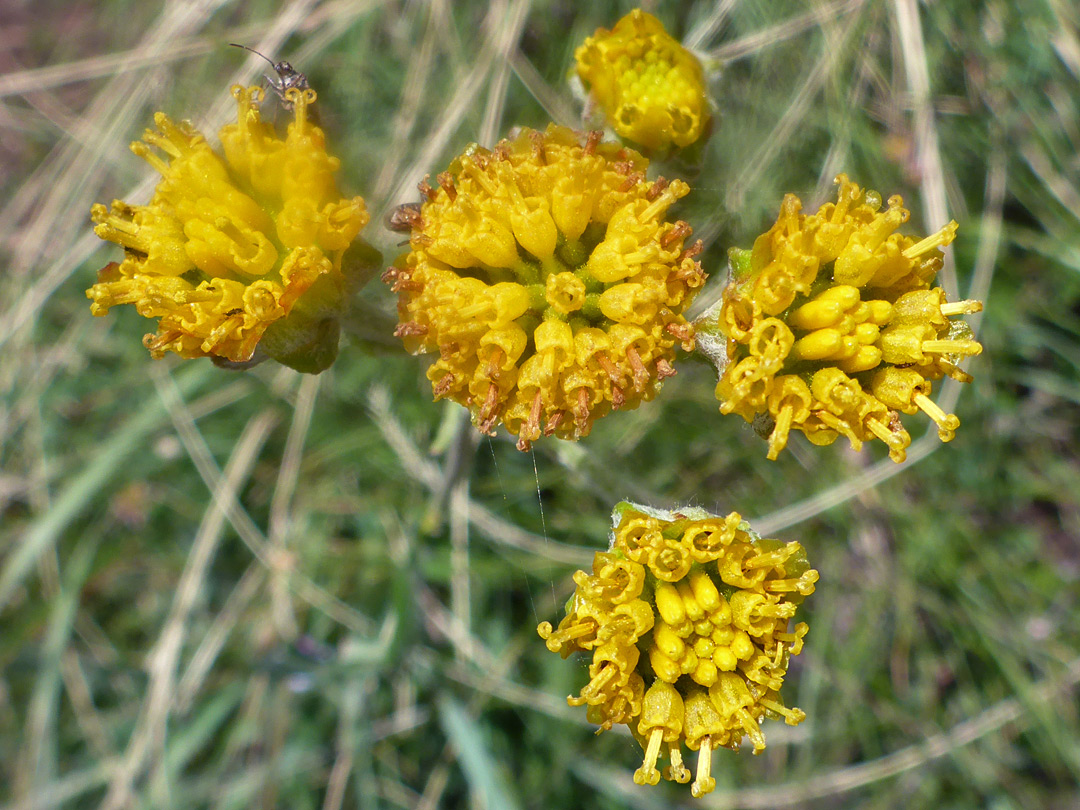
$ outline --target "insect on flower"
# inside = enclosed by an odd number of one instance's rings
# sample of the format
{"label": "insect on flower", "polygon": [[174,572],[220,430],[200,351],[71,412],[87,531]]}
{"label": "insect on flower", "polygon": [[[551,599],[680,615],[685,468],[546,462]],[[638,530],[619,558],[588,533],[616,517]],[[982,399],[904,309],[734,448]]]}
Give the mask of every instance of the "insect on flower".
{"label": "insect on flower", "polygon": [[357,236],[370,219],[362,197],[343,197],[334,178],[341,161],[326,150],[325,135],[309,115],[318,97],[313,89],[286,88],[284,95],[293,113],[284,138],[258,112],[266,90],[238,85],[231,89],[237,104],[236,121],[220,129],[221,150],[214,150],[191,124],[157,113],[154,125],[131,149],[162,175],[147,205],[131,205],[120,200],[93,206],[91,214],[97,236],[125,248],[124,260],[107,264],[87,293],[93,315],[105,315],[113,305],[134,304],[140,314],[157,322],[157,331],[143,340],[154,358],[172,352],[186,358],[208,357],[229,368],[245,368],[266,355],[300,371],[315,373],[327,368],[337,354],[340,318],[347,310],[351,292],[382,258]]}
{"label": "insect on flower", "polygon": [[286,92],[292,88],[303,91],[310,87],[306,75],[294,69],[289,62],[283,60],[275,62],[261,53],[247,46],[236,43],[230,43],[231,46],[241,48],[257,55],[269,63],[276,74],[276,78],[269,75],[264,75],[265,85],[273,90],[280,100],[283,108],[288,111],[292,109],[292,102],[286,98]]}

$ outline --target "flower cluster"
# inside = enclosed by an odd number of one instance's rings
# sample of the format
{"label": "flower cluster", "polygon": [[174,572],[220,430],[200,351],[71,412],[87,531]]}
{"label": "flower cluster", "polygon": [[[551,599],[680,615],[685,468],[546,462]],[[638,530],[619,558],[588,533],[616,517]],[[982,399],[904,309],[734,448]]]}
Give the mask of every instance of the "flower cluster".
{"label": "flower cluster", "polygon": [[[285,95],[295,114],[283,141],[259,115],[262,88],[232,87],[238,105],[237,122],[220,129],[223,156],[215,152],[188,122],[175,122],[161,112],[154,116],[158,131],[149,131],[131,149],[163,175],[149,203],[140,207],[115,200],[110,211],[98,203],[91,212],[96,234],[125,248],[125,260],[107,265],[87,293],[93,315],[103,315],[114,305],[133,303],[143,317],[159,319],[157,334],[147,335],[143,342],[156,358],[170,351],[187,358],[211,356],[234,362],[249,361],[269,328],[296,311],[305,328],[281,329],[274,342],[281,360],[301,367],[311,363],[308,342],[328,341],[321,354],[336,355],[337,331],[323,324],[341,303],[347,286],[342,257],[369,219],[363,198],[342,199],[333,177],[340,161],[326,153],[324,133],[308,119],[308,107],[317,99],[314,90],[291,88]],[[315,366],[329,364],[322,357]]]}
{"label": "flower cluster", "polygon": [[716,391],[723,413],[738,413],[768,438],[768,457],[773,460],[786,445],[791,429],[802,430],[813,444],[827,445],[844,435],[856,450],[873,437],[884,441],[894,462],[903,462],[910,439],[898,416],[923,411],[937,424],[940,440],[951,441],[960,421],[930,400],[931,382],[947,375],[965,383],[972,378],[957,367],[964,357],[981,353],[968,325],[949,317],[981,311],[978,301],[947,302],[943,289],[931,286],[942,263],[941,247],[952,242],[957,227],[955,221],[922,241],[895,232],[910,217],[899,196],[890,197],[884,210],[878,193],[860,188],[840,174],[838,202],[824,204],[815,214],[802,214],[798,197],[786,195],[776,224],[756,240],[752,251],[732,251],[731,277],[720,304],[696,322],[701,350],[717,362],[722,374]]}
{"label": "flower cluster", "polygon": [[799,654],[808,628],[804,622],[790,626],[798,604],[815,589],[819,573],[810,567],[800,544],[760,538],[735,512],[722,519],[693,508],[670,514],[623,502],[614,512],[615,527],[610,551],[595,554],[592,575],[580,570],[573,576],[577,586],[558,629],[545,622],[537,628],[549,649],[566,657],[575,652],[592,652],[588,684],[567,702],[588,707],[588,717],[605,731],[616,724],[627,724],[645,750],[644,763],[633,775],[637,784],[656,784],[661,776],[656,766],[664,745],[670,765],[664,777],[684,784],[692,778],[682,759],[681,745],[699,753],[692,793],[696,798],[712,791],[711,752],[719,746],[737,750],[745,736],[757,754],[767,745],[759,723],[765,718],[782,718],[793,726],[806,717],[801,710],[786,707],[779,694],[790,656]]}
{"label": "flower cluster", "polygon": [[691,227],[664,218],[670,206],[690,191],[684,181],[646,180],[647,160],[632,150],[600,142],[600,132],[590,133],[585,140],[569,129],[552,125],[543,133],[527,130],[489,151],[474,145],[453,162],[436,187],[420,184],[426,199],[420,209],[404,209],[412,247],[383,277],[399,295],[399,335],[411,352],[439,352],[428,372],[436,398],[447,397],[470,408],[479,430],[490,433],[499,422],[517,437],[522,451],[543,434],[575,439],[588,434],[594,421],[616,408],[632,408],[654,396],[663,378],[674,374],[675,345],[693,349],[692,331],[682,314],[706,277],[695,257],[701,244],[683,249]]}
{"label": "flower cluster", "polygon": [[673,144],[684,147],[696,142],[704,132],[709,119],[703,72],[700,62],[665,30],[659,20],[640,9],[636,9],[618,21],[612,30],[599,29],[575,51],[578,75],[591,89],[592,96],[604,110],[611,124],[621,137],[650,149],[664,149]]}

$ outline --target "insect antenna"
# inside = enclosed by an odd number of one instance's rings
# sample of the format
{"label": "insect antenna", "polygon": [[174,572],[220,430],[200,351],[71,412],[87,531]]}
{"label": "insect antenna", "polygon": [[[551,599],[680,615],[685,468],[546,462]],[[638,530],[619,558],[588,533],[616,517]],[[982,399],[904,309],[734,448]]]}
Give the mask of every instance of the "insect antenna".
{"label": "insect antenna", "polygon": [[259,56],[269,63],[276,71],[276,66],[272,60],[256,50],[244,45],[236,43],[229,43],[230,46],[244,49]]}

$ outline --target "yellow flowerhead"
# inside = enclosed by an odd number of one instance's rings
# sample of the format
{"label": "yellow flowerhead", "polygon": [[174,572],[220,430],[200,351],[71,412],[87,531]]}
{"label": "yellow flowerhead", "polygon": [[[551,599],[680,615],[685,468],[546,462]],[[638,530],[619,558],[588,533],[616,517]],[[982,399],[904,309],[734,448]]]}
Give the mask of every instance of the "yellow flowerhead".
{"label": "yellow flowerhead", "polygon": [[144,343],[155,358],[171,351],[187,358],[208,356],[237,363],[250,360],[265,334],[279,360],[306,370],[322,370],[337,352],[337,326],[332,317],[343,304],[348,284],[342,266],[343,256],[370,218],[362,198],[343,199],[333,178],[340,161],[326,153],[324,133],[308,119],[308,109],[317,96],[313,90],[292,88],[285,95],[295,114],[283,141],[259,115],[262,88],[232,87],[238,105],[237,122],[223,127],[219,134],[224,154],[216,153],[187,121],[175,122],[160,112],[154,117],[158,131],[149,131],[130,147],[163,175],[148,205],[137,207],[115,200],[110,211],[98,203],[91,210],[96,234],[125,248],[124,261],[107,265],[88,292],[93,315],[104,315],[113,305],[133,303],[142,316],[159,319],[157,333],[145,336]]}
{"label": "yellow flowerhead", "polygon": [[663,378],[674,374],[675,343],[692,350],[692,332],[682,314],[706,277],[695,257],[701,244],[683,250],[690,228],[685,222],[667,222],[665,212],[690,190],[684,181],[645,180],[646,160],[635,151],[600,142],[600,133],[591,133],[583,144],[578,133],[551,124],[545,133],[527,130],[489,150],[472,145],[440,177],[437,189],[421,183],[426,199],[419,211],[410,211],[411,249],[383,277],[399,295],[399,335],[411,352],[439,352],[428,372],[436,398],[447,397],[469,408],[479,429],[487,434],[502,422],[525,451],[542,434],[574,439],[588,434],[594,421],[616,408],[632,408],[654,396]]}
{"label": "yellow flowerhead", "polygon": [[716,392],[723,413],[739,413],[769,440],[768,458],[775,459],[787,442],[790,429],[802,430],[813,444],[827,445],[844,435],[856,450],[874,437],[883,440],[893,461],[903,462],[910,439],[898,416],[923,411],[935,421],[941,441],[951,441],[960,422],[930,400],[931,382],[947,375],[965,383],[973,379],[957,367],[964,357],[982,352],[967,324],[949,317],[981,311],[979,301],[947,302],[943,289],[931,286],[942,263],[941,247],[952,242],[958,225],[953,222],[921,241],[895,232],[910,217],[900,196],[892,196],[883,210],[880,194],[859,187],[840,174],[838,202],[824,204],[815,214],[803,215],[798,197],[786,195],[776,224],[756,240],[752,251],[731,251],[731,277],[720,304],[697,321],[698,347],[715,361],[722,372]]}
{"label": "yellow flowerhead", "polygon": [[685,784],[692,776],[683,763],[682,744],[699,753],[692,793],[698,798],[712,791],[711,754],[718,746],[738,750],[745,736],[757,754],[767,746],[759,722],[769,717],[795,726],[806,717],[800,709],[786,708],[779,694],[790,656],[800,654],[808,627],[805,623],[790,624],[799,602],[814,591],[818,577],[798,543],[759,538],[736,512],[720,519],[696,508],[666,513],[624,502],[615,507],[611,548],[595,554],[592,575],[580,570],[573,576],[577,586],[557,630],[545,621],[537,629],[549,649],[566,657],[575,652],[592,652],[588,684],[567,702],[588,707],[588,718],[606,731],[618,723],[628,725],[645,751],[644,763],[633,775],[638,784],[657,784],[661,774],[655,764],[665,752],[670,764],[663,776]]}
{"label": "yellow flowerhead", "polygon": [[618,21],[611,31],[600,28],[575,51],[577,72],[605,113],[612,126],[621,137],[650,149],[664,149],[672,145],[684,147],[695,142],[702,136],[709,119],[703,71],[698,59],[666,32],[661,21],[637,8]]}

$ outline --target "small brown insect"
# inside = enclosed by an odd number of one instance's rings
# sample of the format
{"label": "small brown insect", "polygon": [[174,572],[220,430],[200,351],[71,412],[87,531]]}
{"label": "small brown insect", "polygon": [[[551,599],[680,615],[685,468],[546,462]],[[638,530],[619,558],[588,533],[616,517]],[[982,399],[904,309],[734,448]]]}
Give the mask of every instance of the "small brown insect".
{"label": "small brown insect", "polygon": [[276,75],[274,78],[268,74],[264,75],[265,85],[273,90],[280,100],[284,110],[291,110],[293,106],[291,102],[286,99],[286,91],[293,88],[300,90],[310,89],[306,75],[294,69],[288,61],[282,61],[274,62],[263,54],[245,45],[230,42],[231,46],[241,48],[258,55],[270,64]]}
{"label": "small brown insect", "polygon": [[406,203],[395,208],[389,215],[386,226],[390,230],[402,233],[407,233],[420,225],[420,219],[421,203]]}

